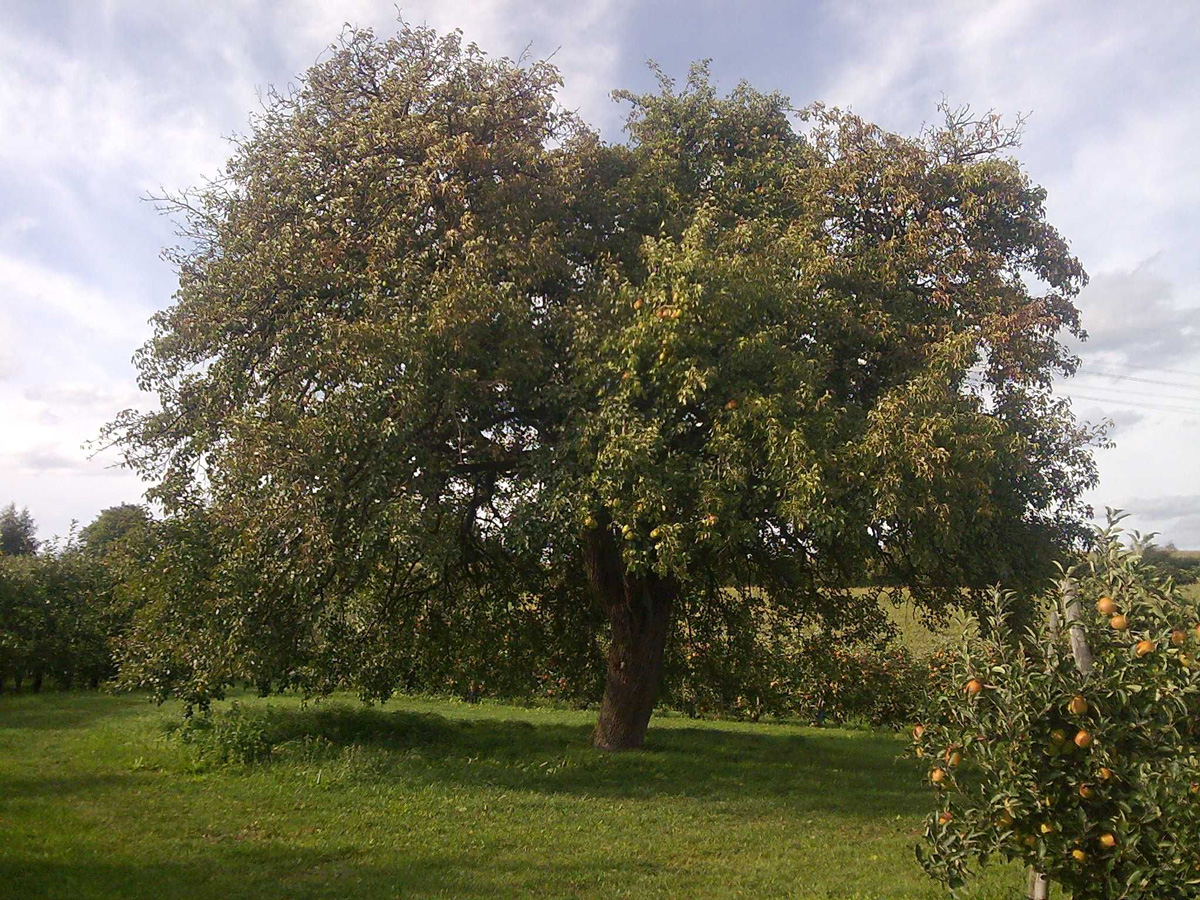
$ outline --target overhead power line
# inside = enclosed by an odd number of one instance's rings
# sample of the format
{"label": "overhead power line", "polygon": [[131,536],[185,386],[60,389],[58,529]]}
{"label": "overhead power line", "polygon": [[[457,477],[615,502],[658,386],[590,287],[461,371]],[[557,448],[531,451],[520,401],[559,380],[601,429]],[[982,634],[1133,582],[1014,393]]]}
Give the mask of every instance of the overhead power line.
{"label": "overhead power line", "polygon": [[[1135,388],[1128,388],[1108,385],[1080,384],[1082,389],[1094,392],[1125,394],[1141,397],[1146,397],[1156,401],[1179,401],[1185,403],[1200,403],[1200,397],[1184,396],[1173,395],[1168,392],[1149,390],[1139,390]],[[1072,384],[1064,383],[1058,388],[1062,393],[1069,393],[1072,389]]]}
{"label": "overhead power line", "polygon": [[1143,378],[1138,376],[1119,374],[1098,373],[1093,371],[1080,371],[1075,377],[1109,378],[1119,381],[1129,381],[1167,387],[1173,387],[1200,393],[1200,384],[1190,384],[1179,382]]}
{"label": "overhead power line", "polygon": [[[1098,367],[1121,370],[1126,368],[1136,370],[1142,370],[1156,372],[1163,372],[1187,376],[1200,379],[1200,372],[1155,366],[1136,363],[1127,363],[1121,366],[1110,364],[1098,363]],[[1088,368],[1086,362],[1084,368]]]}
{"label": "overhead power line", "polygon": [[1141,408],[1190,414],[1200,416],[1200,407],[1183,407],[1142,401],[1126,400],[1093,396],[1075,393],[1065,394],[1071,399],[1077,399]]}

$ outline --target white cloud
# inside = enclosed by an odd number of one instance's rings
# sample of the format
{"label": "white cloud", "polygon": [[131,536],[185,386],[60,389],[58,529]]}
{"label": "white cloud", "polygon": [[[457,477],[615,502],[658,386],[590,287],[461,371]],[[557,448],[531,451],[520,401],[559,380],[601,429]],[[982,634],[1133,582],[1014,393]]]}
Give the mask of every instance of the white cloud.
{"label": "white cloud", "polygon": [[75,276],[48,268],[0,252],[0,294],[10,312],[23,312],[28,318],[51,316],[58,319],[61,327],[84,330],[88,335],[135,347],[149,336],[149,326],[132,318],[129,306],[112,299],[100,288]]}
{"label": "white cloud", "polygon": [[1195,357],[1200,346],[1200,306],[1180,305],[1174,284],[1154,271],[1154,260],[1148,260],[1131,270],[1104,272],[1094,277],[1079,297],[1078,304],[1082,311],[1089,339],[1080,349],[1090,359],[1102,364],[1137,365],[1149,362],[1168,366],[1177,361]]}
{"label": "white cloud", "polygon": [[52,177],[85,178],[92,181],[116,177],[132,182],[139,191],[193,183],[201,172],[212,172],[226,154],[220,131],[204,113],[166,92],[161,86],[119,66],[101,68],[54,45],[31,37],[0,34],[0,119],[6,123],[5,139],[0,143],[0,164]]}

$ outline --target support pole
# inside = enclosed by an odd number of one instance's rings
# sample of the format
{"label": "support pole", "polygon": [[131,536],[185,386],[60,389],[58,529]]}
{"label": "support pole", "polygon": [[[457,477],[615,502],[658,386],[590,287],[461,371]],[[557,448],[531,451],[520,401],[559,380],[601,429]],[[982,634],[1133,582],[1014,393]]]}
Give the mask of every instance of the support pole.
{"label": "support pole", "polygon": [[[1065,575],[1060,585],[1060,590],[1064,617],[1068,627],[1072,654],[1078,671],[1086,679],[1093,667],[1093,658],[1082,622],[1082,613],[1076,586],[1070,575]],[[1045,875],[1031,868],[1029,873],[1028,900],[1048,900],[1049,882]],[[1059,615],[1057,608],[1051,611],[1050,626],[1052,640],[1057,644],[1059,629]]]}

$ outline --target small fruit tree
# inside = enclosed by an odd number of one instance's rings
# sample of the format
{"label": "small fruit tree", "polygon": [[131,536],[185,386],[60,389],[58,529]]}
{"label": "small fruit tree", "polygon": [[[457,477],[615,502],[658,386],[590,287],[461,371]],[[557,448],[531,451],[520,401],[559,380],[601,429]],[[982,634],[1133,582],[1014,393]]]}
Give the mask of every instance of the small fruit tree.
{"label": "small fruit tree", "polygon": [[967,880],[971,865],[994,857],[1023,861],[1050,880],[1072,889],[1074,898],[1191,898],[1200,896],[1200,632],[1198,604],[1143,562],[1139,551],[1125,546],[1115,517],[1078,564],[1069,569],[1041,619],[1020,641],[1004,627],[1012,596],[997,589],[984,636],[971,635],[932,698],[923,723],[914,728],[914,755],[929,763],[927,777],[938,799],[917,854],[926,871],[957,889]]}

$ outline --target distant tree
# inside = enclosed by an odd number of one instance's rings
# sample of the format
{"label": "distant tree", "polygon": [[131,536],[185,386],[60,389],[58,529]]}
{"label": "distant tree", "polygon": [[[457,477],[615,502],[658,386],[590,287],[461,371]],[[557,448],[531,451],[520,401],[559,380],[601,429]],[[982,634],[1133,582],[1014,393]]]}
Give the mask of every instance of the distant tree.
{"label": "distant tree", "polygon": [[18,511],[14,502],[0,510],[0,553],[11,556],[31,555],[37,552],[40,543],[36,537],[36,525],[27,507]]}
{"label": "distant tree", "polygon": [[82,544],[88,551],[103,551],[117,541],[128,536],[132,531],[145,528],[151,520],[149,510],[143,505],[125,503],[102,510],[94,520],[80,531],[79,537]]}
{"label": "distant tree", "polygon": [[159,394],[158,412],[124,414],[108,432],[147,477],[187,546],[164,546],[134,638],[142,683],[202,701],[236,678],[321,691],[349,680],[376,697],[405,685],[407,635],[490,610],[501,657],[504,612],[537,604],[555,624],[593,638],[591,608],[607,622],[607,674],[594,744],[613,749],[640,747],[660,684],[666,642],[677,628],[699,623],[718,634],[731,606],[750,602],[860,635],[885,621],[873,598],[849,589],[868,574],[885,575],[932,608],[961,600],[961,588],[1044,577],[1055,555],[1083,531],[1082,492],[1096,481],[1088,431],[1050,391],[1052,379],[1077,367],[1059,333],[1082,335],[1074,299],[1087,277],[1045,215],[1044,194],[1005,153],[1017,138],[994,118],[949,112],[945,126],[908,139],[818,105],[795,121],[789,100],[742,85],[722,98],[699,65],[680,91],[664,76],[657,94],[618,94],[630,107],[627,144],[609,145],[554,102],[560,78],[549,64],[490,60],[458,38],[407,26],[391,41],[353,30],[290,93],[274,95],[218,181],[175,202],[189,246],[176,254],[180,291],[137,358],[143,388]]}

